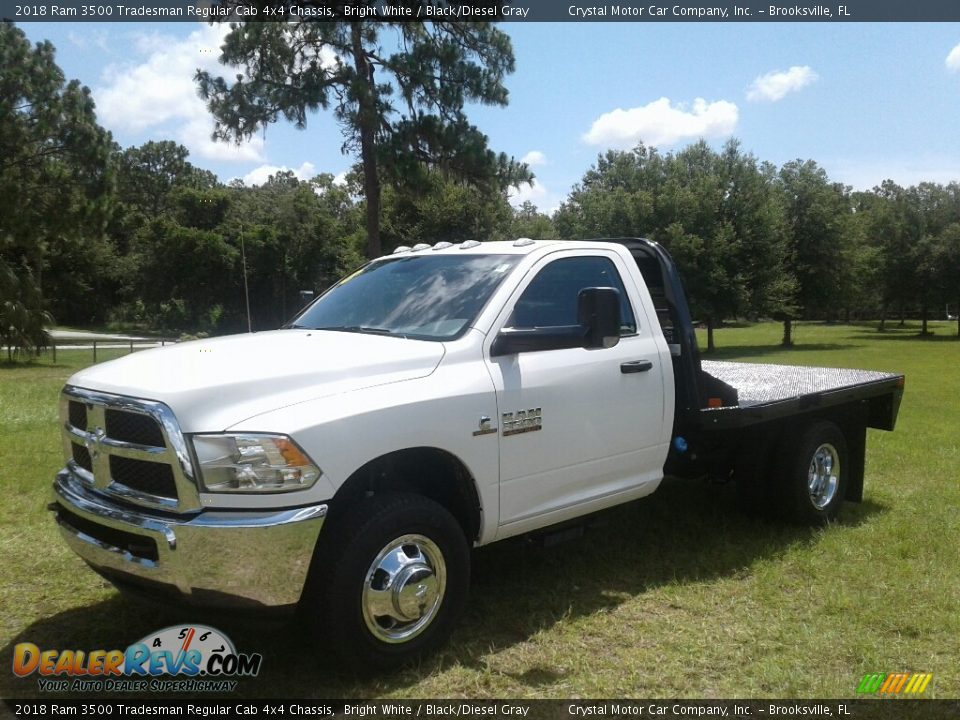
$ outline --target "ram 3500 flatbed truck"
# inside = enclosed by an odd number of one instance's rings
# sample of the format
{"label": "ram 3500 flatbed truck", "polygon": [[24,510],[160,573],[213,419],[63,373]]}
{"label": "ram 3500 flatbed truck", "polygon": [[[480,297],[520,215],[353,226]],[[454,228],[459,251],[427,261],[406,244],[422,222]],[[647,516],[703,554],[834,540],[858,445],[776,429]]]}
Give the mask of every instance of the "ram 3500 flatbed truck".
{"label": "ram 3500 flatbed truck", "polygon": [[878,372],[701,361],[682,285],[667,250],[644,239],[548,242],[523,239],[513,242],[418,245],[372,261],[322,294],[284,329],[191,342],[135,354],[82,370],[69,379],[60,399],[65,468],[56,476],[52,509],[64,539],[91,566],[122,589],[214,607],[300,609],[324,648],[361,667],[390,666],[427,650],[445,638],[465,600],[470,576],[470,548],[572,520],[652,493],[665,475],[735,477],[747,500],[799,522],[822,523],[835,517],[843,501],[862,499],[866,427],[893,430],[903,389],[903,376]]}

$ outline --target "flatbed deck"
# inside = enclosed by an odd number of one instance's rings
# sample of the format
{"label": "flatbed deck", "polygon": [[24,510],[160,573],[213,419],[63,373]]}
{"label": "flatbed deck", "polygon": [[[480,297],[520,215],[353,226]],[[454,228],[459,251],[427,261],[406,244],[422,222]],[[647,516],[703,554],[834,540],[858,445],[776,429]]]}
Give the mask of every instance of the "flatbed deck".
{"label": "flatbed deck", "polygon": [[[865,370],[703,360],[702,370],[737,390],[738,405],[705,409],[711,425],[744,425],[807,410],[860,400],[869,401],[895,397],[898,405],[900,393],[894,391],[902,389],[904,376],[892,373]],[[886,429],[884,407],[871,408],[871,426]]]}

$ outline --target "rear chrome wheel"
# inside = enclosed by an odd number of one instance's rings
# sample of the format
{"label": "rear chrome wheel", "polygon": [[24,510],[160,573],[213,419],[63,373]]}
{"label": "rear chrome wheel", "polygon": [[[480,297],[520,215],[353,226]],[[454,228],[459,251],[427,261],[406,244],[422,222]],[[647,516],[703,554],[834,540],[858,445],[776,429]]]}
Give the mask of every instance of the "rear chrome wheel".
{"label": "rear chrome wheel", "polygon": [[842,469],[845,463],[847,446],[844,434],[836,423],[826,420],[809,420],[806,425],[789,427],[781,439],[778,477],[779,485],[774,497],[774,504],[785,518],[805,525],[822,525],[836,518],[842,505],[846,491],[846,484]]}
{"label": "rear chrome wheel", "polygon": [[816,509],[822,510],[830,505],[836,496],[839,485],[840,469],[839,451],[830,443],[825,443],[817,447],[810,462],[808,473],[808,484],[810,499]]}

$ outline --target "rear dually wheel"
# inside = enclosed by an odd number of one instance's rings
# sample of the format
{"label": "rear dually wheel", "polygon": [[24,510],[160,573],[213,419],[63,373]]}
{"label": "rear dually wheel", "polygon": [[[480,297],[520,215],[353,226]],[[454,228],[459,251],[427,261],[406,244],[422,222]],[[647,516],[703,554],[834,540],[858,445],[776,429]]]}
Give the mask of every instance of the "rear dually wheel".
{"label": "rear dually wheel", "polygon": [[781,462],[779,475],[780,489],[778,494],[780,508],[787,519],[806,525],[822,525],[836,518],[842,505],[846,490],[846,479],[844,472],[847,455],[847,444],[843,433],[839,426],[828,420],[814,420],[801,429],[798,441],[793,433],[786,434],[781,445]]}

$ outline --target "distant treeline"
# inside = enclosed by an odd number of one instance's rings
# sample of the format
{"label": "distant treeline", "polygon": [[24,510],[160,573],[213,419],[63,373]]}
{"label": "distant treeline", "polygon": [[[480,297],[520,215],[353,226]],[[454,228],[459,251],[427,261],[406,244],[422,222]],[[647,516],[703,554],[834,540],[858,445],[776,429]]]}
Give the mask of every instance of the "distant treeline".
{"label": "distant treeline", "polygon": [[778,168],[743,152],[735,139],[716,152],[703,141],[675,153],[663,154],[641,145],[629,152],[608,152],[596,161],[551,220],[559,237],[618,236],[642,233],[668,247],[679,264],[694,315],[711,328],[729,318],[772,318],[784,321],[785,343],[789,344],[792,319],[839,320],[878,318],[913,316],[922,320],[925,334],[929,317],[943,318],[947,305],[960,306],[960,184],[923,183],[906,189],[889,180],[863,193],[832,181],[813,160],[795,160]]}
{"label": "distant treeline", "polygon": [[[29,350],[44,344],[44,324],[123,325],[179,333],[222,333],[247,329],[243,276],[247,276],[253,329],[276,328],[297,311],[301,290],[320,291],[364,261],[370,224],[363,192],[367,183],[360,165],[340,183],[327,173],[305,181],[283,171],[256,188],[222,181],[189,163],[187,149],[169,140],[122,150],[97,123],[89,91],[74,80],[65,84],[48,42],[32,47],[18,30],[0,27],[0,110],[0,342]],[[733,139],[717,152],[703,141],[671,154],[644,147],[601,155],[551,217],[528,204],[512,209],[504,182],[472,183],[437,166],[420,167],[414,182],[383,181],[378,230],[384,253],[400,245],[470,239],[648,237],[664,244],[678,261],[694,314],[710,331],[727,318],[773,318],[784,322],[787,343],[793,319],[941,318],[947,305],[960,306],[960,184],[923,183],[906,189],[890,181],[864,193],[833,182],[813,160],[798,160],[779,167],[752,157]]]}

